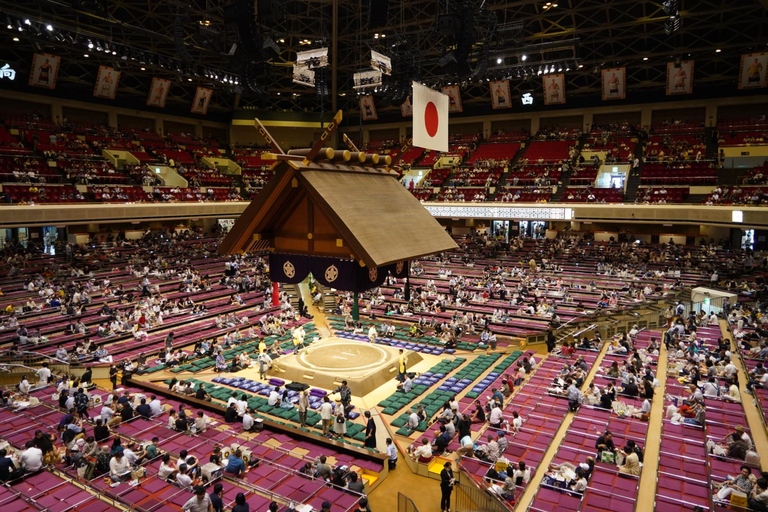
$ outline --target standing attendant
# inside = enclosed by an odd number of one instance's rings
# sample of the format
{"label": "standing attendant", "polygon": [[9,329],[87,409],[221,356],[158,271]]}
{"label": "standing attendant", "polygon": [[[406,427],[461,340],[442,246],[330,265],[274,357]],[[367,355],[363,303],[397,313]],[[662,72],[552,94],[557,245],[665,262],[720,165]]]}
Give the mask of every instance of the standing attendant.
{"label": "standing attendant", "polygon": [[453,486],[455,482],[452,469],[451,462],[446,462],[443,469],[440,474],[441,480],[440,486],[442,495],[441,498],[441,511],[446,512],[450,512],[450,502]]}
{"label": "standing attendant", "polygon": [[367,421],[366,425],[365,434],[365,439],[364,446],[368,448],[376,448],[376,426],[374,421],[371,415],[370,411],[365,411],[364,415]]}
{"label": "standing attendant", "polygon": [[405,379],[406,365],[406,357],[403,349],[399,349],[398,369],[398,373],[397,380],[402,383]]}
{"label": "standing attendant", "polygon": [[306,389],[301,391],[299,398],[298,406],[299,418],[301,427],[306,427],[307,413],[309,406],[308,393]]}
{"label": "standing attendant", "polygon": [[109,375],[109,379],[112,384],[112,389],[115,390],[117,386],[118,369],[115,365],[111,365],[113,366],[110,366]]}

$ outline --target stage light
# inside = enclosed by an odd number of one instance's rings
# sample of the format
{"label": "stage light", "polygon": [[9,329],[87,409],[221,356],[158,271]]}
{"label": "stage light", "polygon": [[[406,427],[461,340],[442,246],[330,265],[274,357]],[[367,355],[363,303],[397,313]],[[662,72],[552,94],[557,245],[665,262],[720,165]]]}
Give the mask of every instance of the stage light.
{"label": "stage light", "polygon": [[53,31],[53,26],[49,24],[46,25],[46,30],[50,32],[51,31]]}
{"label": "stage light", "polygon": [[117,51],[113,50],[112,53],[112,55],[117,55]]}
{"label": "stage light", "polygon": [[85,58],[89,58],[89,53],[88,55],[87,53],[83,55]]}
{"label": "stage light", "polygon": [[8,24],[7,27],[7,29],[12,30],[13,28],[12,24]]}
{"label": "stage light", "polygon": [[188,80],[187,78],[188,82],[192,82],[192,78],[188,78]]}
{"label": "stage light", "polygon": [[527,59],[527,55],[524,54],[523,56],[522,54],[521,61],[525,62]]}
{"label": "stage light", "polygon": [[147,69],[145,67],[141,67],[140,69],[141,71],[145,71]]}
{"label": "stage light", "polygon": [[501,58],[497,58],[497,59],[496,63],[500,65],[501,63],[502,65],[503,59]]}
{"label": "stage light", "polygon": [[538,75],[542,75],[542,68],[543,67],[539,66],[538,71]]}
{"label": "stage light", "polygon": [[29,19],[25,19],[24,21],[24,25],[25,24],[29,26],[31,25],[31,21]]}
{"label": "stage light", "polygon": [[562,72],[563,69],[561,64],[560,66],[559,64],[558,68],[558,72]]}
{"label": "stage light", "polygon": [[21,40],[17,37],[13,37],[13,41],[15,42],[19,42]]}
{"label": "stage light", "polygon": [[90,39],[88,42],[88,47],[89,49],[93,49],[94,47],[94,45]]}
{"label": "stage light", "polygon": [[643,57],[643,61],[647,61],[650,59],[647,57]]}
{"label": "stage light", "polygon": [[721,51],[721,49],[719,48],[715,50],[716,53],[720,53]]}

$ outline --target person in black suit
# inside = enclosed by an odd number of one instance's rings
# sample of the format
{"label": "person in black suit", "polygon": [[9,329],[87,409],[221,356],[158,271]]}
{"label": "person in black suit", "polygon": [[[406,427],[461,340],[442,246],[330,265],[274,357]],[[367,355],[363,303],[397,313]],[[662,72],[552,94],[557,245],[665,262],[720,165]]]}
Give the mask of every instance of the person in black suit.
{"label": "person in black suit", "polygon": [[444,512],[450,512],[450,500],[454,483],[455,483],[451,462],[446,462],[444,465],[444,469],[440,472],[441,481],[440,485],[442,494],[441,501],[441,510]]}

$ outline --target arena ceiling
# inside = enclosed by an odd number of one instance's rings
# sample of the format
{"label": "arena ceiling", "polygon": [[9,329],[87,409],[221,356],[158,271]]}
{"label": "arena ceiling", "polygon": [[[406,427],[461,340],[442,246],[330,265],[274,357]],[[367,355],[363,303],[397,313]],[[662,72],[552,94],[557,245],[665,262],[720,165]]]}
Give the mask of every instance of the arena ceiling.
{"label": "arena ceiling", "polygon": [[[4,59],[28,75],[33,52],[62,56],[56,95],[90,100],[99,64],[114,67],[122,72],[115,105],[144,107],[152,76],[173,80],[165,112],[188,113],[197,86],[212,87],[215,92],[208,116],[223,117],[238,108],[249,106],[281,110],[321,112],[338,108],[357,112],[357,98],[352,81],[353,72],[369,67],[370,48],[393,57],[394,74],[375,96],[380,116],[398,118],[405,86],[415,77],[430,85],[460,84],[465,114],[486,112],[491,102],[486,79],[510,78],[513,95],[542,92],[538,66],[549,62],[565,70],[568,106],[600,104],[600,68],[627,67],[627,103],[663,99],[667,63],[677,58],[695,61],[694,96],[705,97],[735,94],[741,54],[767,51],[766,14],[768,0],[677,0],[680,27],[670,35],[664,30],[670,15],[659,0],[566,0],[546,1],[460,0],[325,0],[303,1],[258,0],[259,13],[254,16],[253,0],[117,0],[29,0],[24,2],[0,1],[6,27],[1,33]],[[325,69],[320,78],[328,85],[328,95],[319,96],[316,89],[292,83],[292,66],[297,51],[328,45],[336,65]],[[454,12],[466,25],[456,32],[438,24],[439,14]],[[459,55],[459,63],[441,63],[441,58],[451,51]],[[28,91],[26,78],[4,86]],[[270,39],[279,48],[279,54],[263,49]]]}

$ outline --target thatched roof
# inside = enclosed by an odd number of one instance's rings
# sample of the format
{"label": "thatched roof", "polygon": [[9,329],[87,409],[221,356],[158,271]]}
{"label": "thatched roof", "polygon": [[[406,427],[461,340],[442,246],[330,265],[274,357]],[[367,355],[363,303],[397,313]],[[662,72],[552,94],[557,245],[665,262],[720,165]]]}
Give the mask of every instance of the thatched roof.
{"label": "thatched roof", "polygon": [[395,174],[384,167],[368,166],[330,159],[313,162],[294,159],[277,161],[275,176],[245,211],[219,247],[221,253],[233,253],[269,249],[281,252],[359,259],[368,267],[376,267],[437,253],[456,248],[456,244],[443,228],[411,193],[402,186]]}

